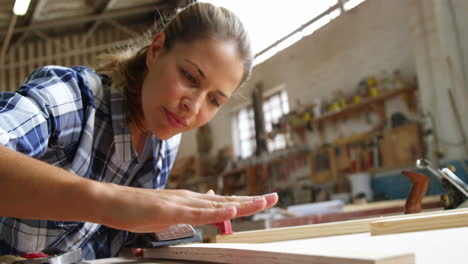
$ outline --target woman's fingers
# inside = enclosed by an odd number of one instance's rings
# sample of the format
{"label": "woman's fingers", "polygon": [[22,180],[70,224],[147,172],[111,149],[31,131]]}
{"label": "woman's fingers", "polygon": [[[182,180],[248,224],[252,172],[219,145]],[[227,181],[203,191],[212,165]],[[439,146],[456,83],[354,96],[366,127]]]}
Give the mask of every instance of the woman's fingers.
{"label": "woman's fingers", "polygon": [[270,208],[276,204],[278,200],[278,195],[275,193],[271,193],[266,195],[260,196],[225,196],[215,195],[213,191],[211,190],[206,193],[207,194],[191,193],[194,197],[188,200],[187,197],[183,197],[183,201],[180,202],[188,206],[194,207],[214,209],[220,208],[233,207],[237,209],[237,216],[245,216],[257,213],[258,212]]}
{"label": "woman's fingers", "polygon": [[[177,224],[187,224],[198,225],[222,222],[236,217],[252,215],[273,206],[278,201],[278,197],[276,193],[259,196],[223,196],[217,195],[211,190],[204,194],[194,192],[185,190],[143,190],[137,190],[143,192],[135,192],[135,199],[132,199],[133,212],[124,215],[121,222],[117,224],[111,222],[111,226],[124,229],[135,232],[152,232],[159,231],[170,225]],[[141,199],[142,196],[148,196],[149,194],[150,199]],[[128,195],[125,201],[128,202]]]}
{"label": "woman's fingers", "polygon": [[277,193],[269,193],[271,194],[267,194],[263,196],[265,199],[267,203],[266,208],[270,208],[274,206],[278,201],[278,197]]}
{"label": "woman's fingers", "polygon": [[219,202],[243,202],[250,201],[258,197],[264,197],[271,206],[273,206],[278,200],[278,198],[277,193],[272,193],[264,195],[258,196],[232,196],[214,195],[214,191],[210,190],[205,194],[192,192],[194,193],[190,196],[196,197],[200,199],[207,199]]}
{"label": "woman's fingers", "polygon": [[226,221],[233,218],[237,215],[237,208],[233,207],[227,207],[229,208],[211,209],[203,209],[193,208],[188,215],[189,223],[193,225],[201,225],[209,223],[216,223]]}
{"label": "woman's fingers", "polygon": [[265,209],[268,204],[267,200],[263,197],[254,197],[242,202],[219,202],[210,200],[198,199],[173,199],[178,204],[187,207],[205,209],[223,209],[231,207],[236,208],[237,213],[238,214],[234,216],[243,216],[250,215],[256,213]]}
{"label": "woman's fingers", "polygon": [[267,201],[262,197],[260,197],[248,202],[242,202],[240,206],[238,208],[238,212],[236,216],[236,217],[245,216],[251,215],[261,211],[265,210],[267,205]]}

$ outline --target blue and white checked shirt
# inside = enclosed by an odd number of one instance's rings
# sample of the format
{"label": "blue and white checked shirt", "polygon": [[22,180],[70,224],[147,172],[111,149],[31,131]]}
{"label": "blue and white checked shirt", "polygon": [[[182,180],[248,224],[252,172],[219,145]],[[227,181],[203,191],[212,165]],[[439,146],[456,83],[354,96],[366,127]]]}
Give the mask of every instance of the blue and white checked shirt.
{"label": "blue and white checked shirt", "polygon": [[[46,66],[34,71],[17,92],[0,92],[0,144],[30,156],[65,169],[78,175],[98,181],[145,188],[164,188],[168,176],[176,155],[180,141],[180,134],[168,140],[162,141],[153,136],[148,136],[142,155],[138,157],[131,143],[131,135],[128,127],[124,125],[125,118],[123,100],[120,92],[113,88],[109,77],[97,74],[89,68],[81,67],[68,68],[57,66]],[[90,259],[116,256],[129,237],[130,233],[93,223],[83,222],[70,222],[20,219],[0,217],[0,254],[10,254],[19,255],[25,252],[39,251],[45,248],[54,247],[65,250],[83,249],[84,259]]]}

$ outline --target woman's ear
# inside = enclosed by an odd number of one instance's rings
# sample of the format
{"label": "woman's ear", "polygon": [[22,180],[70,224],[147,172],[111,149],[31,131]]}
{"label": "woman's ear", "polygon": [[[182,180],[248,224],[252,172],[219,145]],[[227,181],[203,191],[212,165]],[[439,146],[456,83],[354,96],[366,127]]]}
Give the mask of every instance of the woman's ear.
{"label": "woman's ear", "polygon": [[154,64],[155,60],[162,51],[164,48],[165,37],[165,33],[162,32],[155,35],[151,43],[148,47],[146,57],[146,64],[148,70],[153,64]]}

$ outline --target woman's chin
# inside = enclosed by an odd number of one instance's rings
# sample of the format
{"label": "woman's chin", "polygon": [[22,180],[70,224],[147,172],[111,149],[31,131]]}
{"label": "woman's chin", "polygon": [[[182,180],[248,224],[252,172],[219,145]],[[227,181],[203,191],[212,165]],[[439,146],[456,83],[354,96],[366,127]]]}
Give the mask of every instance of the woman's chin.
{"label": "woman's chin", "polygon": [[174,132],[168,131],[152,131],[153,135],[157,137],[157,138],[161,140],[165,140],[169,139],[177,134],[179,134]]}

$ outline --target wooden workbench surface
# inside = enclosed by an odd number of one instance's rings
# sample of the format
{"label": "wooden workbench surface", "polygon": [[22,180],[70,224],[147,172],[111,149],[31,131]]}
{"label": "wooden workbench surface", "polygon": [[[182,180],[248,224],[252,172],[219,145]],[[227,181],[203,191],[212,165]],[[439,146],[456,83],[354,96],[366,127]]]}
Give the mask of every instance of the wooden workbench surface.
{"label": "wooden workbench surface", "polygon": [[[222,262],[213,263],[292,263],[278,257],[272,261],[271,257],[273,252],[279,253],[284,252],[291,254],[305,252],[311,255],[328,256],[332,255],[337,257],[333,262],[295,261],[294,264],[305,263],[333,263],[389,263],[393,264],[410,263],[422,264],[461,263],[466,263],[468,256],[468,250],[466,250],[466,243],[468,235],[468,227],[454,228],[376,236],[372,236],[368,233],[362,233],[347,235],[295,240],[257,244],[222,244],[214,243],[179,246],[171,248],[189,248],[200,257],[210,258],[213,262],[222,258]],[[193,262],[178,260],[173,261],[153,259],[130,259],[114,258],[88,261],[93,264],[130,263],[150,263],[173,264],[204,263],[200,261]],[[415,258],[400,262],[396,259],[385,261],[384,256],[389,256],[389,260],[394,256],[407,256],[409,253],[414,254]],[[152,251],[154,255],[166,256],[168,248]],[[215,249],[215,253],[204,252],[206,248]],[[250,250],[250,254],[243,252],[238,250]],[[351,257],[351,261],[343,258],[347,256]],[[372,262],[372,258],[378,259]],[[185,257],[190,258],[187,254]]]}
{"label": "wooden workbench surface", "polygon": [[[466,263],[468,256],[466,245],[468,234],[468,209],[456,209],[456,210],[422,213],[414,215],[405,215],[389,217],[383,217],[376,221],[363,224],[361,219],[352,223],[370,227],[370,231],[344,232],[326,236],[311,238],[254,244],[240,243],[212,243],[184,245],[144,250],[144,256],[152,259],[126,259],[108,259],[92,261],[93,264],[125,263],[150,263],[173,264],[192,263],[185,260],[195,261],[199,264],[208,261],[215,263],[269,263],[356,264],[413,264]],[[278,233],[296,229],[294,228],[282,228],[284,229],[258,231],[257,236]],[[303,230],[313,236],[321,228],[330,229],[328,224],[309,226],[310,230]],[[349,223],[344,222],[333,224],[344,229]],[[172,259],[172,262],[156,260],[158,259]]]}

